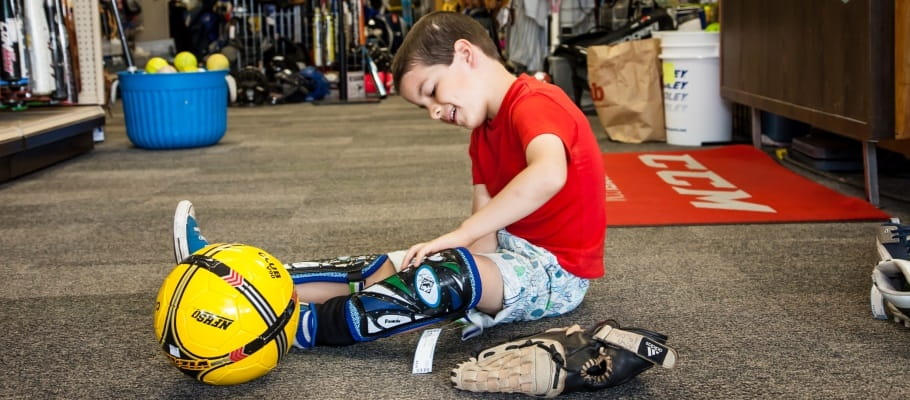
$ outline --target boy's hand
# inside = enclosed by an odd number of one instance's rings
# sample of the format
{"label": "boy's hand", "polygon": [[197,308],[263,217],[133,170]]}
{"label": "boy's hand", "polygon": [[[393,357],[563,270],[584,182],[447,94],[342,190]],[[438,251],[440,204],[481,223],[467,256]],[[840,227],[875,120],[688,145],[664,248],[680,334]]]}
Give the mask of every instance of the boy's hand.
{"label": "boy's hand", "polygon": [[467,246],[474,242],[456,230],[441,236],[429,242],[414,244],[407,252],[403,260],[403,269],[418,266],[428,256],[440,251],[453,248]]}

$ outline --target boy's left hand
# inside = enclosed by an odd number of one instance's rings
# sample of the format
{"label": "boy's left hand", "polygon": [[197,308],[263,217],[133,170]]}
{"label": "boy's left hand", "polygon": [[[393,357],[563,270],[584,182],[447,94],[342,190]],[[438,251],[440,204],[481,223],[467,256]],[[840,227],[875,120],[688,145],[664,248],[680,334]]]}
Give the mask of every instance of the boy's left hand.
{"label": "boy's left hand", "polygon": [[416,267],[428,256],[440,251],[453,248],[467,246],[474,242],[457,230],[441,236],[429,242],[419,243],[410,247],[403,260],[403,264],[404,268]]}

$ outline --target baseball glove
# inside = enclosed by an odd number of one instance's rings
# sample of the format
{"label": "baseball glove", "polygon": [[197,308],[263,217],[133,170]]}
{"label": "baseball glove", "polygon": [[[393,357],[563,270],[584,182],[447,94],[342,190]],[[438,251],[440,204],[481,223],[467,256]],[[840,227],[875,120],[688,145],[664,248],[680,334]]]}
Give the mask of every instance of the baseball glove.
{"label": "baseball glove", "polygon": [[459,364],[452,372],[451,380],[456,388],[476,392],[522,393],[528,395],[542,397],[554,397],[560,394],[578,391],[593,391],[624,383],[656,364],[668,368],[674,367],[677,357],[676,351],[666,345],[667,336],[654,332],[637,328],[621,329],[616,321],[607,320],[586,331],[577,325],[549,330],[530,336],[509,341],[482,351],[466,362]]}

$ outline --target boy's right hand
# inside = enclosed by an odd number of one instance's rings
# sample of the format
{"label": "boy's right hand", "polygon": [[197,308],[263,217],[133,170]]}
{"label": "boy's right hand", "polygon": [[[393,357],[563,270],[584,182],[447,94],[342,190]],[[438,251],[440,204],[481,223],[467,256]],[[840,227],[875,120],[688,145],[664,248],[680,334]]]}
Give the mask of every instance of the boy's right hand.
{"label": "boy's right hand", "polygon": [[403,268],[407,268],[419,266],[426,257],[443,250],[467,246],[473,243],[471,240],[465,237],[457,230],[441,236],[429,242],[419,243],[410,247],[403,260]]}

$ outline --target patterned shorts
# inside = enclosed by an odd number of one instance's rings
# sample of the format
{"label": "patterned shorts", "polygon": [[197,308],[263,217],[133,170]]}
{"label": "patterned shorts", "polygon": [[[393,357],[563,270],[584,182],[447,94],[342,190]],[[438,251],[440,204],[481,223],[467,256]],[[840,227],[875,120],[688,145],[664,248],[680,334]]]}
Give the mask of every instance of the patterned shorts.
{"label": "patterned shorts", "polygon": [[463,330],[463,339],[481,334],[483,329],[497,324],[518,321],[528,321],[565,314],[575,309],[582,301],[589,287],[589,280],[575,276],[562,268],[552,253],[504,230],[500,230],[497,235],[499,247],[495,253],[476,254],[490,258],[499,268],[502,274],[504,294],[503,309],[493,316],[472,309],[465,318],[472,324]]}

